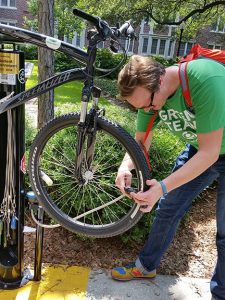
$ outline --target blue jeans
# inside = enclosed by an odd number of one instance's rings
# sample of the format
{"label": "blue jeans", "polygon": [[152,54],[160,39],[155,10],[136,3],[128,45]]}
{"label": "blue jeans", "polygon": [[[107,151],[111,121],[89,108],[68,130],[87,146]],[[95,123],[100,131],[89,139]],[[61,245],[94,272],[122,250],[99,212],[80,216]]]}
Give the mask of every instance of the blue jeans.
{"label": "blue jeans", "polygon": [[[190,208],[194,198],[216,179],[218,181],[217,200],[216,218],[217,220],[217,231],[216,242],[218,257],[214,273],[211,280],[211,293],[219,299],[225,300],[225,155],[220,155],[219,159],[214,164],[198,177],[174,190],[170,192],[167,196],[160,199],[156,212],[156,216],[153,223],[148,239],[140,253],[136,263],[136,265],[144,271],[151,271],[157,268],[163,255],[169,246],[173,239],[181,219]],[[197,151],[193,146],[187,145],[185,149],[177,159],[173,171],[175,171],[186,163]]]}

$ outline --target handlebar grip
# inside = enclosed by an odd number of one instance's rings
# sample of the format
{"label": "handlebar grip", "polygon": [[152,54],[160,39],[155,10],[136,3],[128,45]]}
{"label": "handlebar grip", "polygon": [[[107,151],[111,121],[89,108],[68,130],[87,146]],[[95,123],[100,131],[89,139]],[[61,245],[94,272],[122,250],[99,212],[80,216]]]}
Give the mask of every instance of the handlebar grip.
{"label": "handlebar grip", "polygon": [[91,16],[93,15],[88,14],[85,12],[79,9],[73,9],[73,14],[92,23],[97,26],[99,25],[99,18],[97,17]]}
{"label": "handlebar grip", "polygon": [[129,27],[130,25],[130,21],[127,21],[118,29],[120,33],[121,34],[126,31]]}
{"label": "handlebar grip", "polygon": [[128,21],[127,21],[119,28],[115,31],[115,35],[118,37],[124,34],[124,36],[132,38],[134,37],[134,29],[131,24],[131,20],[130,20]]}

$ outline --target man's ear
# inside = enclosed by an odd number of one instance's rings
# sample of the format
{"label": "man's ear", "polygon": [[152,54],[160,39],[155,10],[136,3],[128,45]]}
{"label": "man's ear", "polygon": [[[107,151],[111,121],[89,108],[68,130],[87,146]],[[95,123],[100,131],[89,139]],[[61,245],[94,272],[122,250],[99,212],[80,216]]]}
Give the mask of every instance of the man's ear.
{"label": "man's ear", "polygon": [[164,80],[164,77],[162,76],[160,76],[159,83],[160,86]]}

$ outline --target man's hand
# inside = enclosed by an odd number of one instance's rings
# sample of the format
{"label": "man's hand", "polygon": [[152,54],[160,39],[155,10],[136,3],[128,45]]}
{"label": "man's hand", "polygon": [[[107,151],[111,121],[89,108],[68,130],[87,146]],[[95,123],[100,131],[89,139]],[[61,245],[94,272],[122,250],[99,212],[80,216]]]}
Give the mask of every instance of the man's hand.
{"label": "man's hand", "polygon": [[115,182],[116,186],[119,188],[122,193],[127,195],[124,189],[125,185],[126,186],[130,187],[131,186],[132,176],[131,172],[127,169],[119,169],[117,175]]}
{"label": "man's hand", "polygon": [[130,194],[134,201],[141,206],[140,210],[143,212],[150,212],[154,206],[155,204],[163,194],[162,188],[160,184],[157,180],[153,179],[151,180],[147,180],[146,183],[150,188],[146,191],[145,192],[131,193]]}

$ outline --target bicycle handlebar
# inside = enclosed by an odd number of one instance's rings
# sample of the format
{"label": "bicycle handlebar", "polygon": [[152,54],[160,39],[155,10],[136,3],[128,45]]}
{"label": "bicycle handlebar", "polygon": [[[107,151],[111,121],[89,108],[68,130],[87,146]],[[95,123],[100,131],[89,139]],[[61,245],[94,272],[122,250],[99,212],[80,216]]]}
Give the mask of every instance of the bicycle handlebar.
{"label": "bicycle handlebar", "polygon": [[104,38],[110,37],[113,36],[118,37],[124,34],[124,36],[131,38],[135,37],[134,36],[134,29],[131,25],[131,20],[127,21],[119,28],[110,28],[107,22],[102,20],[101,19],[101,18],[93,16],[79,9],[73,9],[73,14],[77,16],[82,18],[82,19],[86,20],[94,25]]}
{"label": "bicycle handlebar", "polygon": [[88,22],[92,23],[96,26],[98,27],[100,22],[100,18],[96,17],[93,16],[79,9],[73,9],[73,14],[83,19],[88,21]]}

